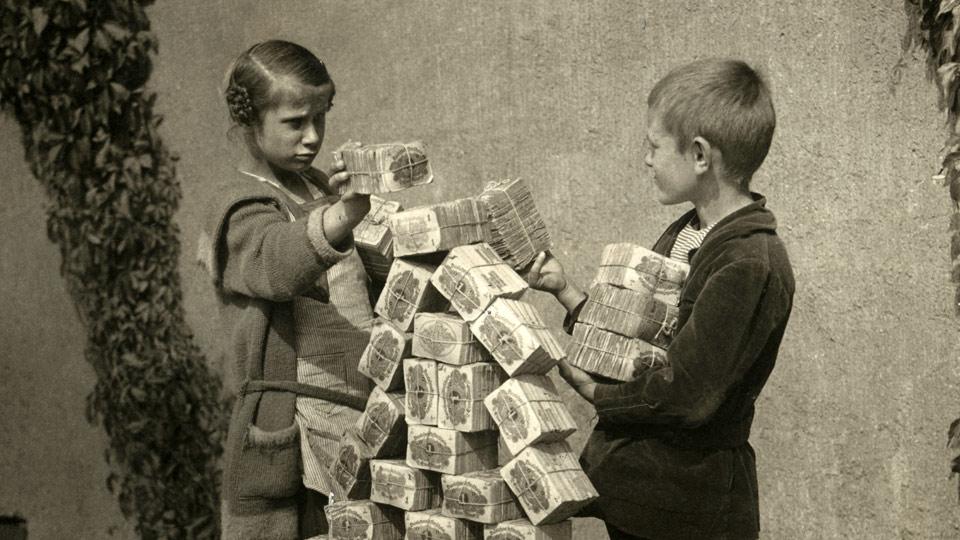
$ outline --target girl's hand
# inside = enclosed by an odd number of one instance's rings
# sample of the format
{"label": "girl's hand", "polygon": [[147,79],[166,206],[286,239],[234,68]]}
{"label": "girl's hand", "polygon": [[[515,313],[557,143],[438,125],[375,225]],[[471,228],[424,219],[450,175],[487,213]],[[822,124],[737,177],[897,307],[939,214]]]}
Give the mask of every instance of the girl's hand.
{"label": "girl's hand", "polygon": [[597,383],[591,375],[577,367],[571,365],[562,358],[558,364],[559,373],[581,396],[593,404]]}
{"label": "girl's hand", "polygon": [[[332,154],[333,158],[330,168],[326,172],[329,184],[332,190],[339,192],[344,185],[348,185],[350,178],[350,174],[345,171],[346,166],[342,156],[343,150],[362,146],[361,142],[353,141],[349,141],[339,146]],[[349,190],[340,195],[342,200],[349,200],[358,197],[363,197],[368,198],[368,195],[357,194]]]}

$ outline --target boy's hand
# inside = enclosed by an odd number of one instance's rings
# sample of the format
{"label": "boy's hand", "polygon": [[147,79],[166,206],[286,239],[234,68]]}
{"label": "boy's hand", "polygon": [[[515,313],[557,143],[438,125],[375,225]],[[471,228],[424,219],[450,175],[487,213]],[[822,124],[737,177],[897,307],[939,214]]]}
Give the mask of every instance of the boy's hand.
{"label": "boy's hand", "polygon": [[530,287],[537,290],[548,292],[556,296],[567,286],[567,280],[561,263],[549,252],[545,251],[540,253],[534,261],[531,267],[525,277]]}
{"label": "boy's hand", "polygon": [[550,252],[546,251],[540,253],[532,264],[525,277],[531,288],[548,292],[554,295],[561,304],[566,308],[570,313],[587,297],[572,280],[567,277],[561,264]]}
{"label": "boy's hand", "polygon": [[597,382],[593,379],[591,375],[577,367],[571,365],[565,360],[561,359],[558,364],[559,373],[581,396],[591,403],[593,403]]}

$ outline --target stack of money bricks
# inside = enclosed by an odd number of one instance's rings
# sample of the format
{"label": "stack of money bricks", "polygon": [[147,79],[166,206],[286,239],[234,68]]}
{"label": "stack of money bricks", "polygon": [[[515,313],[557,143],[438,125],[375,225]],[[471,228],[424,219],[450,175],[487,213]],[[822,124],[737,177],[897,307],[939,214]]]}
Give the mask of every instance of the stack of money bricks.
{"label": "stack of money bricks", "polygon": [[689,271],[689,265],[668,258],[642,247],[625,243],[605,245],[597,273],[590,288],[588,300],[582,309],[573,330],[573,339],[567,350],[567,361],[588,372],[621,381],[635,380],[644,370],[664,365],[667,361],[665,350],[669,344],[677,327],[681,289]]}
{"label": "stack of money bricks", "polygon": [[[383,291],[374,310],[378,317],[359,367],[376,385],[361,419],[343,437],[330,473],[335,485],[334,503],[327,507],[331,539],[511,539],[562,540],[571,539],[571,516],[598,496],[565,439],[576,430],[576,423],[547,374],[565,353],[533,307],[519,299],[528,287],[516,270],[528,265],[539,252],[549,248],[549,237],[526,186],[516,179],[489,184],[479,196],[403,211],[395,210],[384,220],[389,241],[378,239],[376,245],[392,244],[392,253],[377,252],[385,260],[393,256]],[[423,255],[444,254],[441,264],[432,264]]]}

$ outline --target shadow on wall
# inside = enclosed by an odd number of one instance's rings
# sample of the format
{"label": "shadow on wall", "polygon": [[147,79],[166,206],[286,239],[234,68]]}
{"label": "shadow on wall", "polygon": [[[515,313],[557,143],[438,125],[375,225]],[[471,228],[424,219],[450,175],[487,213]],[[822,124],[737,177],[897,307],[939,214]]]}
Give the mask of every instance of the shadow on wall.
{"label": "shadow on wall", "polygon": [[27,523],[25,519],[16,515],[11,516],[0,516],[0,539],[7,540],[27,540]]}

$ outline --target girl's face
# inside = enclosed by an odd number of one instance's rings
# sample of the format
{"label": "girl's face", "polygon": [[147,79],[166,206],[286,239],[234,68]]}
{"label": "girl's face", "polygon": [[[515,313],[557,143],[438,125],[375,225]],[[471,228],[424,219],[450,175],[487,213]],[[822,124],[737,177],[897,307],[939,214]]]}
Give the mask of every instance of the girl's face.
{"label": "girl's face", "polygon": [[264,112],[260,125],[256,132],[256,142],[261,155],[271,166],[290,172],[300,172],[310,167],[322,144],[325,131],[325,116],[330,108],[334,89],[333,84],[329,83],[317,87],[300,85],[291,86],[280,91],[277,104]]}

